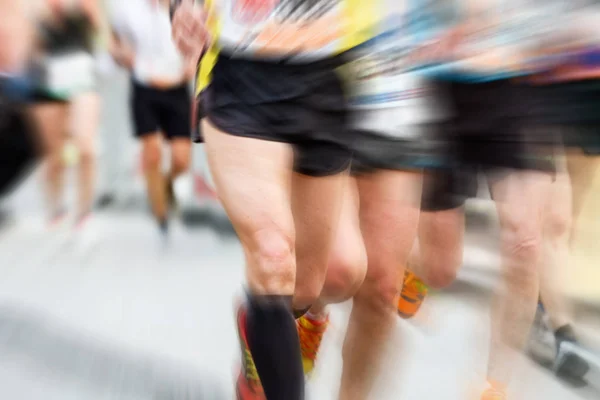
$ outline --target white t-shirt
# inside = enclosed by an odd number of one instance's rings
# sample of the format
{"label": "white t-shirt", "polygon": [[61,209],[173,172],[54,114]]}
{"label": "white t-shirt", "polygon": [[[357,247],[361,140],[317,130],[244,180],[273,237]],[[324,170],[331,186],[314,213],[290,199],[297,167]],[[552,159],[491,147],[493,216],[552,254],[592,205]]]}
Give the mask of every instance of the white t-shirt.
{"label": "white t-shirt", "polygon": [[185,62],[172,39],[170,18],[168,8],[161,6],[157,0],[112,0],[110,5],[112,25],[115,32],[126,42],[133,47],[135,58],[133,71],[134,79],[141,83],[146,83],[153,79],[163,79],[176,81],[183,78],[185,71]]}

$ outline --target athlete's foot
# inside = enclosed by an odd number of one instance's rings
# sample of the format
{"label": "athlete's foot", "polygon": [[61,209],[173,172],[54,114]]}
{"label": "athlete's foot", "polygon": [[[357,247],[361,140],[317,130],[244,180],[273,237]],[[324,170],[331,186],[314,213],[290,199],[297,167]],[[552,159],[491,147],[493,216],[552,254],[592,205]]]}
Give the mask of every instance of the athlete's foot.
{"label": "athlete's foot", "polygon": [[484,391],[484,392],[481,397],[481,400],[505,400],[507,399],[506,392],[503,390],[497,389],[491,387]]}
{"label": "athlete's foot", "polygon": [[61,209],[52,213],[52,214],[48,223],[50,229],[56,229],[62,227],[64,223],[66,220],[67,215],[67,211],[65,209]]}
{"label": "athlete's foot", "polygon": [[578,344],[575,334],[570,325],[566,325],[556,331],[555,335],[556,339],[556,355],[553,366],[554,371],[558,377],[570,379],[583,379],[589,370],[590,367],[588,362],[578,355],[576,351]]}
{"label": "athlete's foot", "polygon": [[308,313],[296,320],[300,344],[304,372],[308,377],[314,369],[318,352],[325,332],[329,323],[329,318],[328,314],[325,314],[321,317],[313,317]]}
{"label": "athlete's foot", "polygon": [[400,316],[405,319],[412,318],[419,310],[428,292],[428,287],[414,274],[407,270],[405,272],[403,286],[398,301],[397,309]]}
{"label": "athlete's foot", "polygon": [[237,400],[266,400],[260,379],[250,351],[247,338],[246,317],[246,310],[244,306],[240,306],[237,311],[236,319],[242,359],[242,367],[236,382],[236,392]]}
{"label": "athlete's foot", "polygon": [[157,221],[161,240],[162,240],[164,244],[168,243],[170,229],[169,224],[169,222],[167,218],[163,218],[165,219],[160,219]]}

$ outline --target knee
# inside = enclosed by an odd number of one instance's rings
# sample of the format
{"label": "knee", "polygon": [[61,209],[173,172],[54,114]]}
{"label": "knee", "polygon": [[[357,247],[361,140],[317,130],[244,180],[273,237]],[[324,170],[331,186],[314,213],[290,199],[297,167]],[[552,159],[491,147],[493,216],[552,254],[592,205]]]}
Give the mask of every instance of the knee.
{"label": "knee", "polygon": [[188,154],[179,154],[175,153],[173,154],[171,170],[174,175],[178,175],[183,173],[189,169],[190,163],[190,158]]}
{"label": "knee", "polygon": [[363,283],[358,292],[354,297],[354,301],[369,309],[371,313],[378,314],[390,311],[395,311],[398,292],[397,282],[398,282],[400,267],[394,273],[381,271],[376,272],[368,270]]}
{"label": "knee", "polygon": [[96,154],[95,153],[94,149],[90,146],[83,146],[79,148],[79,160],[81,164],[90,164],[94,162]]}
{"label": "knee", "polygon": [[453,251],[450,253],[439,251],[432,252],[421,256],[421,261],[423,264],[420,269],[424,276],[418,276],[429,286],[436,289],[442,289],[451,285],[456,279],[458,270],[462,264],[462,249],[459,251]]}
{"label": "knee", "polygon": [[344,252],[336,252],[332,255],[328,264],[327,277],[321,295],[331,302],[342,302],[351,298],[357,293],[364,281],[367,271],[367,258],[365,249],[364,248],[350,249]]}
{"label": "knee", "polygon": [[153,170],[161,168],[162,154],[160,146],[153,144],[145,145],[143,157],[144,168],[147,170]]}
{"label": "knee", "polygon": [[518,270],[517,273],[522,275],[530,271],[534,271],[542,254],[542,235],[541,228],[534,224],[529,224],[522,222],[508,226],[503,228],[503,234],[502,245],[504,256],[509,259],[505,266],[512,270]]}
{"label": "knee", "polygon": [[551,210],[546,216],[544,223],[544,231],[546,238],[552,242],[568,235],[571,229],[572,222],[569,213],[562,213],[555,210]]}
{"label": "knee", "polygon": [[50,171],[54,171],[59,170],[63,168],[64,161],[63,160],[62,154],[51,154],[47,157],[46,161],[47,163],[47,167]]}
{"label": "knee", "polygon": [[252,290],[266,294],[291,294],[294,292],[295,278],[295,265],[294,244],[293,235],[288,233],[281,229],[273,228],[259,230],[251,236],[250,240],[246,242],[247,251],[251,259],[248,266],[248,281]]}

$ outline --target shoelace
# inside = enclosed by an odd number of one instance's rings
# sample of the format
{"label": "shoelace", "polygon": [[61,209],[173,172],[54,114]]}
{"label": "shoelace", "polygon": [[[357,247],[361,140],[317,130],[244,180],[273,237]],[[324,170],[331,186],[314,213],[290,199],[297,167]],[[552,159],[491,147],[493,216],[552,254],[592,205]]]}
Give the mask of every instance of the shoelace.
{"label": "shoelace", "polygon": [[405,277],[404,286],[406,289],[408,291],[418,295],[423,293],[427,291],[427,286],[419,280],[417,278],[415,274],[407,272]]}
{"label": "shoelace", "polygon": [[[315,359],[323,337],[324,331],[322,330],[317,330],[319,327],[314,328],[305,326],[306,323],[312,324],[309,321],[305,322],[301,319],[299,322],[299,332],[300,340],[302,344],[301,348],[303,356],[309,359],[314,361]],[[324,326],[328,322],[323,322]]]}

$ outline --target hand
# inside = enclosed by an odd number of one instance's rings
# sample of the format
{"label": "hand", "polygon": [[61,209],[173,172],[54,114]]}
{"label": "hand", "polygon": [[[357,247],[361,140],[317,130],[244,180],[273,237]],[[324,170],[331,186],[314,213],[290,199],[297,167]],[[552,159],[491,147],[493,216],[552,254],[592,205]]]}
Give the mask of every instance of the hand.
{"label": "hand", "polygon": [[174,14],[172,24],[172,36],[179,50],[189,63],[197,63],[209,43],[210,39],[206,27],[206,16],[204,11],[199,7],[195,7],[193,0],[183,0],[182,4],[178,7]]}

